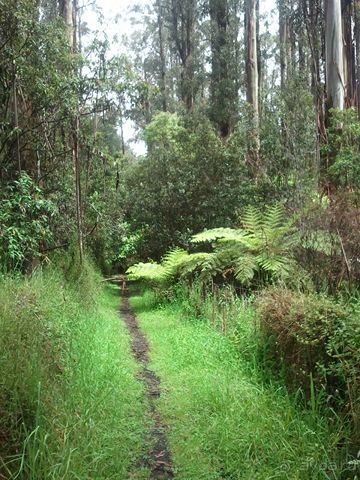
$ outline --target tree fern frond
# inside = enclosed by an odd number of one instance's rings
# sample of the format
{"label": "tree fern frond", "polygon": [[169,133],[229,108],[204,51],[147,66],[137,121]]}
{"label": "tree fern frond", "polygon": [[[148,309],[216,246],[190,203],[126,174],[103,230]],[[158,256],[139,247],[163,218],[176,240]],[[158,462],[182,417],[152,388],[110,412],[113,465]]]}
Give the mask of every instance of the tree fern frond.
{"label": "tree fern frond", "polygon": [[165,270],[163,266],[157,263],[143,263],[139,263],[134,265],[128,268],[126,272],[129,279],[134,280],[144,280],[149,281],[160,282],[164,280],[165,276]]}
{"label": "tree fern frond", "polygon": [[270,255],[265,252],[261,252],[260,254],[255,257],[259,265],[265,272],[269,273],[273,276],[278,277],[283,277],[287,276],[290,272],[293,266],[293,260],[287,256],[278,254],[274,254]]}
{"label": "tree fern frond", "polygon": [[238,230],[230,228],[216,228],[214,229],[206,230],[200,233],[193,236],[192,238],[192,242],[195,243],[208,242],[212,242],[222,238],[230,238],[237,237],[239,233]]}
{"label": "tree fern frond", "polygon": [[317,230],[313,231],[305,237],[299,238],[299,242],[302,247],[306,249],[318,252],[327,255],[331,255],[335,252],[340,252],[341,250],[340,242],[329,233],[325,231]]}
{"label": "tree fern frond", "polygon": [[254,233],[258,232],[261,228],[263,224],[263,219],[260,210],[255,207],[251,206],[250,206],[245,209],[244,213],[241,218],[242,224],[245,230],[249,233]]}
{"label": "tree fern frond", "polygon": [[258,270],[258,266],[256,260],[256,258],[252,255],[244,255],[238,258],[235,264],[235,275],[236,279],[240,281],[242,284],[247,285],[250,283],[254,276],[256,271]]}
{"label": "tree fern frond", "polygon": [[214,253],[195,253],[189,255],[184,259],[180,268],[180,273],[182,277],[186,277],[193,274],[198,273],[204,278],[210,278],[217,273],[216,264],[216,259]]}
{"label": "tree fern frond", "polygon": [[179,248],[175,248],[166,253],[163,258],[162,265],[164,269],[165,276],[169,278],[173,277],[177,275],[180,267],[181,267],[183,261],[188,257],[189,257],[189,253],[183,249]]}
{"label": "tree fern frond", "polygon": [[279,227],[283,227],[286,222],[286,214],[285,209],[283,205],[279,203],[272,205],[267,207],[263,215],[264,225],[268,228],[273,230]]}
{"label": "tree fern frond", "polygon": [[238,235],[231,238],[223,238],[218,240],[217,244],[219,245],[224,244],[222,245],[227,245],[231,248],[236,248],[241,251],[248,250],[256,251],[262,244],[261,240],[258,235],[251,234],[242,232],[242,233]]}

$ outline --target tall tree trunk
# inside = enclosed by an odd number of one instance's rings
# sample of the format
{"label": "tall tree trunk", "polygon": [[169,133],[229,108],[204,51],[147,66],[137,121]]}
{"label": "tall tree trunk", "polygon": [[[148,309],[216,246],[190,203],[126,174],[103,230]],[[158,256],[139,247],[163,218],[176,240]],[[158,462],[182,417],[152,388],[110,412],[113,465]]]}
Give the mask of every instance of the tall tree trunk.
{"label": "tall tree trunk", "polygon": [[73,49],[74,47],[74,17],[73,19],[74,11],[73,0],[59,0],[59,9],[60,15],[63,19],[67,27],[67,33],[69,46]]}
{"label": "tall tree trunk", "polygon": [[173,38],[182,68],[180,78],[180,92],[181,98],[186,107],[187,111],[192,111],[194,104],[194,64],[195,40],[196,0],[171,0],[171,29]]}
{"label": "tall tree trunk", "polygon": [[160,89],[162,97],[162,109],[165,113],[168,109],[168,96],[166,78],[166,53],[165,49],[164,26],[164,10],[162,0],[156,0],[158,32],[159,42],[160,70]]}
{"label": "tall tree trunk", "polygon": [[325,35],[326,57],[326,76],[327,98],[327,104],[328,108],[332,108],[343,109],[345,96],[344,71],[343,40],[341,5],[341,0],[327,0],[326,5],[326,31]]}
{"label": "tall tree trunk", "polygon": [[[83,261],[83,251],[84,247],[83,226],[82,222],[83,214],[81,192],[81,170],[79,150],[79,138],[80,124],[79,99],[78,97],[75,117],[73,135],[73,157],[75,176],[76,207],[77,227],[77,231],[79,251],[80,263]],[[78,27],[77,16],[78,4],[77,0],[72,0],[72,50],[76,53],[78,48],[77,43],[77,36],[79,25]]]}
{"label": "tall tree trunk", "polygon": [[283,1],[279,1],[279,32],[280,54],[280,68],[281,86],[282,92],[285,88],[287,83],[288,63],[288,56],[287,52],[288,46],[288,31],[289,27],[288,18],[285,5]]}
{"label": "tall tree trunk", "polygon": [[311,89],[313,94],[316,117],[316,151],[317,163],[320,167],[321,160],[320,147],[322,140],[326,138],[325,117],[325,100],[324,98],[325,94],[322,79],[322,57],[324,38],[323,40],[324,30],[322,26],[323,20],[322,0],[301,0],[302,4],[302,14],[304,19],[307,38],[310,51],[311,79]]}
{"label": "tall tree trunk", "polygon": [[82,209],[81,186],[81,170],[79,152],[79,133],[80,125],[79,116],[80,115],[76,114],[73,129],[73,159],[75,175],[75,184],[76,206],[77,235],[78,241],[79,255],[80,261],[82,264],[83,256],[83,237],[82,214]]}
{"label": "tall tree trunk", "polygon": [[246,0],[245,11],[245,32],[246,56],[247,101],[251,108],[250,116],[251,114],[252,131],[251,140],[249,146],[249,155],[255,165],[257,165],[260,146],[259,135],[259,93],[258,70],[257,45],[257,29],[256,0]]}
{"label": "tall tree trunk", "polygon": [[291,19],[292,10],[288,0],[278,0],[279,18],[279,33],[280,55],[280,62],[281,84],[283,90],[286,86],[288,81],[291,77],[293,72],[295,72],[296,58],[295,60],[296,44],[296,40],[294,28]]}
{"label": "tall tree trunk", "polygon": [[360,0],[354,0],[354,8],[355,30],[355,34],[356,56],[356,94],[357,92],[356,98],[359,120],[360,118]]}
{"label": "tall tree trunk", "polygon": [[17,79],[16,64],[14,60],[13,90],[14,117],[16,133],[16,149],[17,165],[18,171],[20,174],[22,169],[21,156],[20,138],[19,129],[19,119],[18,110]]}
{"label": "tall tree trunk", "polygon": [[356,70],[355,51],[353,37],[353,7],[352,0],[342,0],[343,35],[344,49],[344,64],[345,86],[345,107],[352,107],[356,105]]}
{"label": "tall tree trunk", "polygon": [[211,38],[211,50],[212,54],[211,61],[212,67],[210,83],[210,118],[219,130],[222,137],[227,137],[232,129],[235,110],[235,94],[234,83],[230,73],[231,49],[229,38],[229,9],[227,0],[210,0]]}
{"label": "tall tree trunk", "polygon": [[[258,90],[260,93],[263,80],[264,73],[265,67],[265,63],[262,62],[261,53],[260,30],[260,0],[256,0],[256,40],[257,56],[258,78]],[[259,99],[258,113],[260,119],[261,113],[261,103]]]}
{"label": "tall tree trunk", "polygon": [[[79,106],[77,105],[72,124],[73,131],[72,132],[72,155],[74,171],[75,189],[76,222],[77,224],[77,237],[80,261],[82,264],[83,256],[83,237],[82,214],[81,183],[81,169],[79,151],[79,135],[80,123]],[[73,53],[76,53],[77,47],[77,0],[59,0],[60,15],[62,16],[67,27],[68,42],[70,48]]]}

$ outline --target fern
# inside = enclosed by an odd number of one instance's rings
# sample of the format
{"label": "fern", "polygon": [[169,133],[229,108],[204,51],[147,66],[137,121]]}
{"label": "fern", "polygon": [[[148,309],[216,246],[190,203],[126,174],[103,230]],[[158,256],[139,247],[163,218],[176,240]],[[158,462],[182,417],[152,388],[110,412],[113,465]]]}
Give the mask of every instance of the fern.
{"label": "fern", "polygon": [[268,272],[275,276],[279,278],[284,278],[289,275],[292,269],[293,265],[293,260],[283,255],[277,255],[275,254],[269,255],[265,252],[261,252],[260,254],[256,256],[256,260],[259,266],[266,272]]}
{"label": "fern", "polygon": [[301,237],[301,246],[305,249],[310,250],[324,254],[329,256],[335,253],[341,253],[341,248],[340,243],[338,238],[333,236],[329,233],[324,231],[316,230],[308,233],[306,237]]}
{"label": "fern", "polygon": [[168,279],[176,276],[180,267],[189,255],[188,252],[180,248],[176,248],[171,250],[165,254],[163,258],[162,265],[164,269],[165,275]]}
{"label": "fern", "polygon": [[263,225],[272,230],[276,229],[285,225],[287,221],[284,206],[280,204],[274,204],[276,205],[268,206],[265,210],[263,217]]}
{"label": "fern", "polygon": [[293,253],[294,248],[298,243],[298,238],[293,228],[293,221],[286,218],[285,210],[282,205],[277,204],[266,208],[264,212],[254,207],[247,207],[241,220],[243,229],[216,229],[204,232],[193,237],[193,242],[208,241],[215,241],[214,257],[212,263],[217,266],[213,271],[233,272],[237,280],[246,285],[252,282],[256,274],[267,280],[271,279],[284,278],[289,275],[294,266]]}
{"label": "fern", "polygon": [[179,271],[181,277],[192,277],[197,274],[203,279],[207,279],[216,274],[216,266],[215,257],[213,253],[195,253],[188,255],[187,259],[183,259],[182,265],[180,266]]}
{"label": "fern", "polygon": [[165,269],[161,264],[155,263],[138,263],[128,268],[127,273],[129,279],[134,280],[143,280],[153,282],[157,282],[155,283],[162,282],[165,278],[166,274]]}
{"label": "fern", "polygon": [[242,224],[244,228],[248,233],[249,234],[253,234],[259,232],[259,231],[263,225],[263,217],[259,209],[256,208],[252,206],[248,206],[250,207],[247,207],[242,217]]}
{"label": "fern", "polygon": [[192,237],[192,242],[195,243],[208,242],[212,242],[222,238],[227,239],[234,239],[239,235],[239,231],[234,229],[228,228],[214,228],[216,229],[206,230]]}
{"label": "fern", "polygon": [[211,277],[211,275],[216,273],[216,263],[214,254],[210,253],[198,253],[190,254],[186,251],[176,247],[165,254],[161,264],[155,263],[139,263],[134,265],[127,270],[128,278],[134,280],[144,280],[153,283],[162,283],[168,281],[172,281],[177,278],[192,276],[196,274],[201,275],[203,279]]}
{"label": "fern", "polygon": [[245,285],[249,285],[253,279],[255,274],[258,270],[259,267],[255,257],[249,254],[244,254],[237,259],[234,265],[235,278]]}
{"label": "fern", "polygon": [[249,285],[256,280],[263,282],[286,278],[294,270],[295,264],[293,253],[294,248],[299,242],[299,235],[294,231],[292,219],[287,219],[284,208],[281,204],[267,207],[264,211],[254,207],[250,207],[246,209],[242,218],[242,228],[235,229],[227,228],[218,228],[205,231],[196,235],[192,239],[193,243],[212,242],[214,249],[212,253],[189,253],[184,249],[176,248],[165,254],[161,264],[150,263],[146,264],[140,263],[129,268],[128,273],[131,278],[148,280],[154,282],[170,282],[180,278],[186,278],[198,276],[205,281],[220,274],[225,277],[229,274],[234,275],[237,280],[245,285]]}

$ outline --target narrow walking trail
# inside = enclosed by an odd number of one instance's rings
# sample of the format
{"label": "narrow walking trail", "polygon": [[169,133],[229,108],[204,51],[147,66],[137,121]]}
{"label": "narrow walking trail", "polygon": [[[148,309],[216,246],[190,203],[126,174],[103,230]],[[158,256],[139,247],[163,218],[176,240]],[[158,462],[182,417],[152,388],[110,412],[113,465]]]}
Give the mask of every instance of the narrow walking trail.
{"label": "narrow walking trail", "polygon": [[156,405],[156,401],[161,395],[160,379],[155,373],[148,368],[149,360],[149,344],[145,336],[140,329],[136,316],[135,316],[129,303],[129,292],[127,288],[120,289],[122,300],[120,311],[121,316],[125,323],[131,336],[132,342],[132,351],[135,358],[141,365],[141,369],[139,377],[146,385],[146,395],[148,399],[150,414],[153,423],[153,427],[150,433],[148,441],[151,446],[147,455],[142,461],[142,467],[149,468],[151,472],[150,477],[151,480],[160,479],[170,479],[174,478],[170,455],[166,435],[166,428],[158,411]]}

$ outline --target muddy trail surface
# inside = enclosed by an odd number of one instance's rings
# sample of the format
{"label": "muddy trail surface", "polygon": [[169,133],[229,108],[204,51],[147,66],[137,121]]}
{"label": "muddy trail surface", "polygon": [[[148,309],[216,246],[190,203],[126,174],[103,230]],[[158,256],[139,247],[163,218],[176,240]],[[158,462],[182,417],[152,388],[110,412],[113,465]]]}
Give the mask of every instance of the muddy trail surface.
{"label": "muddy trail surface", "polygon": [[150,413],[154,425],[149,435],[149,443],[151,446],[147,454],[141,461],[141,466],[150,469],[151,473],[149,480],[164,479],[173,479],[174,477],[171,461],[171,456],[168,447],[166,435],[166,428],[162,420],[161,416],[157,410],[155,402],[161,395],[160,379],[155,373],[148,368],[149,360],[149,344],[145,336],[140,329],[137,319],[129,303],[129,290],[123,286],[121,289],[122,303],[120,310],[121,316],[125,323],[130,333],[132,340],[132,351],[135,358],[142,366],[139,377],[146,384],[146,395],[148,400]]}

